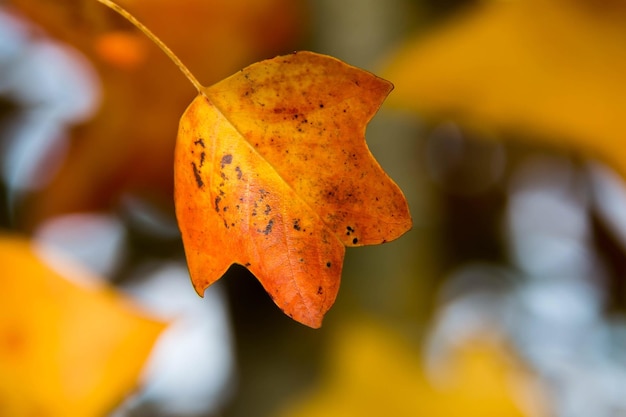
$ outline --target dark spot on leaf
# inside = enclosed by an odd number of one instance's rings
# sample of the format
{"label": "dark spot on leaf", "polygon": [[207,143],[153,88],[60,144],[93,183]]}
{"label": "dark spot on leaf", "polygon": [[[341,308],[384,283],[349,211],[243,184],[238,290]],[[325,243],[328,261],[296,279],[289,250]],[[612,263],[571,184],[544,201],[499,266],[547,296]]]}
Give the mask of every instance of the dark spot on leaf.
{"label": "dark spot on leaf", "polygon": [[324,108],[324,104],[320,103],[319,106],[320,108]]}
{"label": "dark spot on leaf", "polygon": [[203,152],[205,151],[201,152],[200,159],[200,167],[202,167],[204,163],[205,159],[205,152]]}
{"label": "dark spot on leaf", "polygon": [[272,232],[273,224],[274,223],[273,219],[270,219],[270,220],[263,231],[262,232],[263,234],[267,236],[268,235]]}
{"label": "dark spot on leaf", "polygon": [[243,265],[246,267],[252,266],[251,265],[251,263],[249,262],[247,262]]}
{"label": "dark spot on leaf", "polygon": [[323,294],[323,288],[320,286],[319,285],[317,292],[318,296],[319,295]]}
{"label": "dark spot on leaf", "polygon": [[300,220],[301,219],[295,219],[293,224],[293,228],[298,231],[302,230],[301,229],[300,222],[299,224]]}
{"label": "dark spot on leaf", "polygon": [[202,138],[200,138],[194,142],[195,145],[199,145],[204,148],[205,148],[205,145]]}
{"label": "dark spot on leaf", "polygon": [[355,231],[351,226],[347,226],[346,230],[346,235],[349,236]]}
{"label": "dark spot on leaf", "polygon": [[219,204],[221,200],[221,197],[219,196],[218,195],[215,199],[215,208],[216,212],[218,212],[220,211]]}
{"label": "dark spot on leaf", "polygon": [[356,238],[354,238],[352,242],[353,244],[357,244],[358,243],[358,239]]}
{"label": "dark spot on leaf", "polygon": [[238,165],[235,169],[237,175],[237,179],[240,180],[242,179],[242,174],[243,176],[241,168]]}
{"label": "dark spot on leaf", "polygon": [[327,268],[330,268],[332,264],[330,263],[332,262],[327,262],[326,265]]}
{"label": "dark spot on leaf", "polygon": [[231,154],[225,154],[221,159],[221,163],[222,169],[225,165],[230,164],[231,164],[233,158]]}
{"label": "dark spot on leaf", "polygon": [[192,162],[193,173],[197,184],[198,186],[198,188],[202,188],[204,185],[203,181],[200,174],[199,170],[195,163],[196,162]]}
{"label": "dark spot on leaf", "polygon": [[264,209],[264,214],[267,215],[271,212],[271,208],[270,206],[266,204],[265,211]]}
{"label": "dark spot on leaf", "polygon": [[296,108],[292,108],[278,107],[273,109],[273,112],[277,114],[286,113],[293,113],[291,114],[297,113],[298,109]]}
{"label": "dark spot on leaf", "polygon": [[229,206],[226,206],[222,208],[223,212],[225,212],[229,210]]}

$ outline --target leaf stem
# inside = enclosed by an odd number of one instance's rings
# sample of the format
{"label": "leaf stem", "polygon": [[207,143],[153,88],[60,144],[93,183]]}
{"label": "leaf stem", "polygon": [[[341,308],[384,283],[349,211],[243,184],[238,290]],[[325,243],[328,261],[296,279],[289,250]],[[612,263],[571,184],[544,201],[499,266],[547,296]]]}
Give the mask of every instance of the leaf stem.
{"label": "leaf stem", "polygon": [[135,26],[160,48],[180,70],[184,75],[192,84],[201,95],[205,89],[190,71],[172,51],[169,47],[162,42],[157,36],[138,20],[129,12],[117,4],[110,0],[95,0],[115,11]]}

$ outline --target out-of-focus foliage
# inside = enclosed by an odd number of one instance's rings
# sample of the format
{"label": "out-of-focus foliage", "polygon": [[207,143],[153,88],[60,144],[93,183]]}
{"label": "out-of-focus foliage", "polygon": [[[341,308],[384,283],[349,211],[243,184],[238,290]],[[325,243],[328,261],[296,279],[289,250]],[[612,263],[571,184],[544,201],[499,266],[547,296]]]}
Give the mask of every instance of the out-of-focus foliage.
{"label": "out-of-focus foliage", "polygon": [[[164,200],[171,198],[173,189],[172,162],[178,119],[194,95],[191,85],[161,51],[147,38],[119,16],[94,0],[49,1],[11,0],[12,4],[52,35],[81,51],[95,67],[101,79],[103,93],[102,104],[93,119],[74,130],[67,160],[50,185],[43,190],[26,221],[31,225],[56,214],[113,207],[123,192],[157,193]],[[164,41],[206,85],[210,84],[261,58],[292,50],[303,28],[303,3],[284,0],[259,0],[251,2],[233,2],[228,0],[140,1],[119,1]]]}
{"label": "out-of-focus foliage", "polygon": [[529,0],[525,1],[488,1],[452,19],[446,24],[407,42],[393,55],[383,75],[396,83],[396,93],[390,97],[390,104],[417,111],[421,116],[453,119],[479,129],[531,134],[536,141],[558,145],[561,149],[576,149],[609,162],[622,173],[626,175],[626,154],[622,143],[625,134],[624,113],[626,106],[626,84],[623,77],[626,72],[626,6],[618,1],[570,0]]}
{"label": "out-of-focus foliage", "polygon": [[[75,265],[63,261],[63,257],[25,238],[3,234],[0,238],[0,262],[2,266],[0,285],[3,301],[0,310],[0,414],[6,416],[54,416],[97,417],[109,412],[137,387],[137,378],[157,337],[164,327],[162,323],[149,319],[125,298],[99,283]],[[54,259],[55,269],[44,262],[45,258]],[[67,276],[61,275],[56,269],[64,271]]]}
{"label": "out-of-focus foliage", "polygon": [[[517,353],[537,375],[549,400],[552,414],[561,417],[582,415],[609,416],[626,411],[623,336],[625,250],[623,182],[618,185],[608,169],[579,163],[583,160],[601,160],[626,175],[626,155],[623,151],[626,59],[624,51],[626,11],[622,2],[577,0],[479,1],[446,22],[407,41],[389,58],[384,75],[397,84],[389,103],[406,110],[428,124],[425,143],[426,170],[439,186],[447,241],[441,252],[448,255],[448,269],[455,269],[444,281],[455,286],[455,299],[434,322],[447,331],[447,343],[452,343],[479,323],[501,329]],[[506,144],[486,141],[495,137]],[[566,157],[576,152],[576,159]]]}
{"label": "out-of-focus foliage", "polygon": [[520,363],[502,346],[497,345],[487,334],[460,346],[447,358],[445,368],[436,374],[429,373],[418,353],[420,349],[405,340],[390,328],[375,321],[359,319],[347,322],[335,329],[336,334],[328,347],[324,373],[317,390],[282,412],[280,417],[310,417],[322,415],[335,417],[391,415],[401,417],[405,416],[462,417],[521,417],[526,415],[521,407],[525,398],[515,398],[520,392],[533,390]]}

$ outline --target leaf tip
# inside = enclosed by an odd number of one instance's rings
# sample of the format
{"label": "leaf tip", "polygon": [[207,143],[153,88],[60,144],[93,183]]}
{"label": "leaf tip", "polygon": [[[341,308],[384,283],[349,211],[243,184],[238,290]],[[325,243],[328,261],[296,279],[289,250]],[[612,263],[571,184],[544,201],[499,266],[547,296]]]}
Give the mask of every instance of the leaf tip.
{"label": "leaf tip", "polygon": [[314,329],[318,329],[322,327],[322,323],[324,314],[315,314],[311,315],[307,315],[306,317],[301,317],[289,316],[294,320],[310,328]]}
{"label": "leaf tip", "polygon": [[195,290],[198,295],[202,298],[204,298],[204,294],[208,285],[203,284],[194,280],[192,280],[192,283]]}

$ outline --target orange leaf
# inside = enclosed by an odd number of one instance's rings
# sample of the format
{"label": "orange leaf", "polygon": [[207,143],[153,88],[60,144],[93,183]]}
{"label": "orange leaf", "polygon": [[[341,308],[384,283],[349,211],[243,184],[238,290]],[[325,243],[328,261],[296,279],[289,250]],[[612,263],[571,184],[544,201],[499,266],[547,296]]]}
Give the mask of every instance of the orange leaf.
{"label": "orange leaf", "polygon": [[58,416],[77,417],[100,416],[109,411],[136,387],[139,373],[147,356],[163,325],[140,315],[125,299],[105,288],[84,288],[69,281],[49,268],[37,255],[31,242],[21,238],[2,236],[0,240],[0,262],[4,273],[0,281],[0,292],[3,298],[0,314],[0,416]]}
{"label": "orange leaf", "polygon": [[181,119],[175,154],[175,203],[193,284],[200,295],[234,263],[244,265],[258,278],[275,302],[285,313],[301,323],[317,328],[334,301],[338,291],[345,246],[377,244],[395,239],[412,227],[407,204],[400,190],[373,158],[364,141],[365,127],[392,88],[389,82],[330,57],[308,52],[300,52],[251,65],[227,79],[207,89],[192,102]]}
{"label": "orange leaf", "polygon": [[94,48],[97,54],[104,61],[109,63],[113,66],[130,70],[134,69],[141,65],[148,56],[147,46],[150,42],[144,37],[139,34],[133,34],[122,31],[111,31],[113,32],[103,34],[94,40]]}

